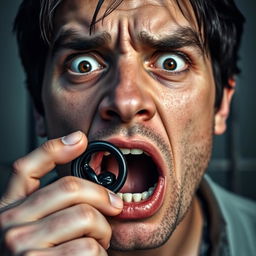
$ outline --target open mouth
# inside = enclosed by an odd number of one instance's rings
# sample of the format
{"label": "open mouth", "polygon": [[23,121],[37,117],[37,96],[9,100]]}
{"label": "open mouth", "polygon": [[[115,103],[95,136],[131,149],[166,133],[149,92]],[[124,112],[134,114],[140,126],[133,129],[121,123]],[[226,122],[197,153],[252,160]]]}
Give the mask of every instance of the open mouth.
{"label": "open mouth", "polygon": [[[159,156],[146,147],[145,144],[137,146],[133,146],[129,145],[129,147],[122,145],[121,146],[114,143],[122,152],[126,160],[128,172],[127,179],[124,185],[118,194],[118,195],[124,202],[124,207],[122,212],[117,218],[131,219],[148,217],[154,214],[161,206],[163,199],[165,183],[163,175],[160,166],[158,162]],[[96,153],[90,164],[97,174],[101,173],[105,171],[109,171],[113,173],[117,176],[118,174],[118,164],[114,156],[113,156],[107,152]]]}

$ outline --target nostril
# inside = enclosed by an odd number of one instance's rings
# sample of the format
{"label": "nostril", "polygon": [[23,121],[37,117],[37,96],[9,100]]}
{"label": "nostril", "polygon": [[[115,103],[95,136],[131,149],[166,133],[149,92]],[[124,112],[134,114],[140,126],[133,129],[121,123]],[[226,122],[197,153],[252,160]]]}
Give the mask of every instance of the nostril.
{"label": "nostril", "polygon": [[117,109],[116,111],[113,109],[107,109],[102,113],[102,117],[106,120],[114,120],[119,119],[125,122],[127,122],[134,118],[136,115],[138,118],[142,118],[143,120],[150,119],[150,118],[153,114],[151,115],[150,111],[146,109],[142,109],[136,112],[137,111],[131,112],[133,111],[127,111],[124,113],[123,114],[120,110],[119,113]]}
{"label": "nostril", "polygon": [[102,118],[107,121],[116,120],[123,122],[129,122],[135,119],[142,120],[140,121],[145,121],[149,120],[153,117],[156,112],[156,107],[154,102],[151,96],[143,95],[143,97],[141,96],[142,92],[123,92],[118,95],[110,97],[111,95],[104,98],[99,106],[99,111]]}
{"label": "nostril", "polygon": [[109,118],[107,119],[117,118],[119,116],[118,113],[114,112],[116,111],[111,110],[107,110],[106,113],[105,117]]}
{"label": "nostril", "polygon": [[137,114],[142,116],[143,115],[147,115],[148,113],[148,111],[146,110],[140,110],[140,112],[139,110]]}

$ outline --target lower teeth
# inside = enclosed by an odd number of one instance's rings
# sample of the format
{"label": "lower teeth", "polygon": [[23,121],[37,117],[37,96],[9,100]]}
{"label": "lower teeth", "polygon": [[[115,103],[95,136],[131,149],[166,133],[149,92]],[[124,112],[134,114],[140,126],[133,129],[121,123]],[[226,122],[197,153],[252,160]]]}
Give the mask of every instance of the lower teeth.
{"label": "lower teeth", "polygon": [[140,201],[148,199],[153,193],[156,187],[156,183],[154,186],[155,187],[150,187],[148,190],[141,193],[117,193],[117,195],[125,202],[129,202],[127,203],[134,202],[140,202]]}

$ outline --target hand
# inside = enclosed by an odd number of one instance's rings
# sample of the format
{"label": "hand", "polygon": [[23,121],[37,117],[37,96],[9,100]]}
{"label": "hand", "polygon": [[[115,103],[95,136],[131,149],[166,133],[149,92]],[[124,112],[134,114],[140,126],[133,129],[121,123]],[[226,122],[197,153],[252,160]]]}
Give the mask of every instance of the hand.
{"label": "hand", "polygon": [[109,216],[113,216],[119,214],[122,210],[123,202],[114,194],[103,187],[83,179],[67,176],[39,190],[40,178],[55,167],[56,164],[64,164],[70,162],[84,151],[87,145],[85,134],[78,132],[60,139],[49,140],[40,147],[31,153],[15,162],[13,166],[13,174],[6,192],[0,201],[1,249],[1,255],[23,255],[30,256],[37,255],[47,256],[70,255],[74,256],[83,255],[107,255],[105,250],[108,248],[111,235],[111,228],[104,215]]}

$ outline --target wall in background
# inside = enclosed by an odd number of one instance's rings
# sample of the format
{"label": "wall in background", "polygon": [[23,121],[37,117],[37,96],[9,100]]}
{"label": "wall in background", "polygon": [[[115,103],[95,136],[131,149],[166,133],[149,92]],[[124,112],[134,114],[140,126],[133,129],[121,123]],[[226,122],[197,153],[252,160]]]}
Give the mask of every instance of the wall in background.
{"label": "wall in background", "polygon": [[[230,125],[229,130],[226,134],[215,139],[215,146],[213,154],[213,160],[209,168],[210,175],[220,183],[230,189],[247,196],[256,198],[256,189],[254,182],[256,179],[256,120],[255,116],[256,106],[256,88],[254,76],[254,71],[256,55],[256,25],[255,21],[256,5],[256,0],[237,0],[238,5],[246,16],[247,22],[245,29],[245,35],[242,46],[241,53],[242,58],[240,65],[243,71],[242,75],[239,77],[237,91],[229,123]],[[0,133],[0,165],[10,165],[17,158],[26,154],[30,147],[29,136],[29,108],[28,97],[24,88],[24,74],[18,58],[16,43],[11,31],[14,18],[19,4],[22,0],[0,1],[0,30],[1,34],[0,45],[0,54],[1,58],[0,67],[0,114],[1,118]],[[2,171],[0,175],[5,175]]]}
{"label": "wall in background", "polygon": [[1,118],[0,133],[0,163],[9,163],[18,157],[25,154],[27,150],[27,118],[28,120],[27,111],[27,96],[24,87],[24,78],[23,71],[18,58],[17,49],[15,39],[11,31],[13,22],[20,0],[14,0],[10,1],[0,1],[0,32],[1,36],[0,43],[0,54],[1,58],[0,67],[0,114]]}
{"label": "wall in background", "polygon": [[215,144],[212,161],[209,168],[209,172],[212,177],[227,188],[237,193],[256,199],[256,188],[254,184],[256,179],[256,116],[255,112],[256,108],[256,100],[255,102],[256,88],[254,74],[256,51],[256,24],[255,22],[256,0],[236,0],[237,4],[245,16],[247,20],[245,27],[244,36],[240,53],[241,58],[240,65],[242,73],[238,78],[236,92],[232,106],[231,115],[228,124],[228,130],[224,135],[215,137]]}

